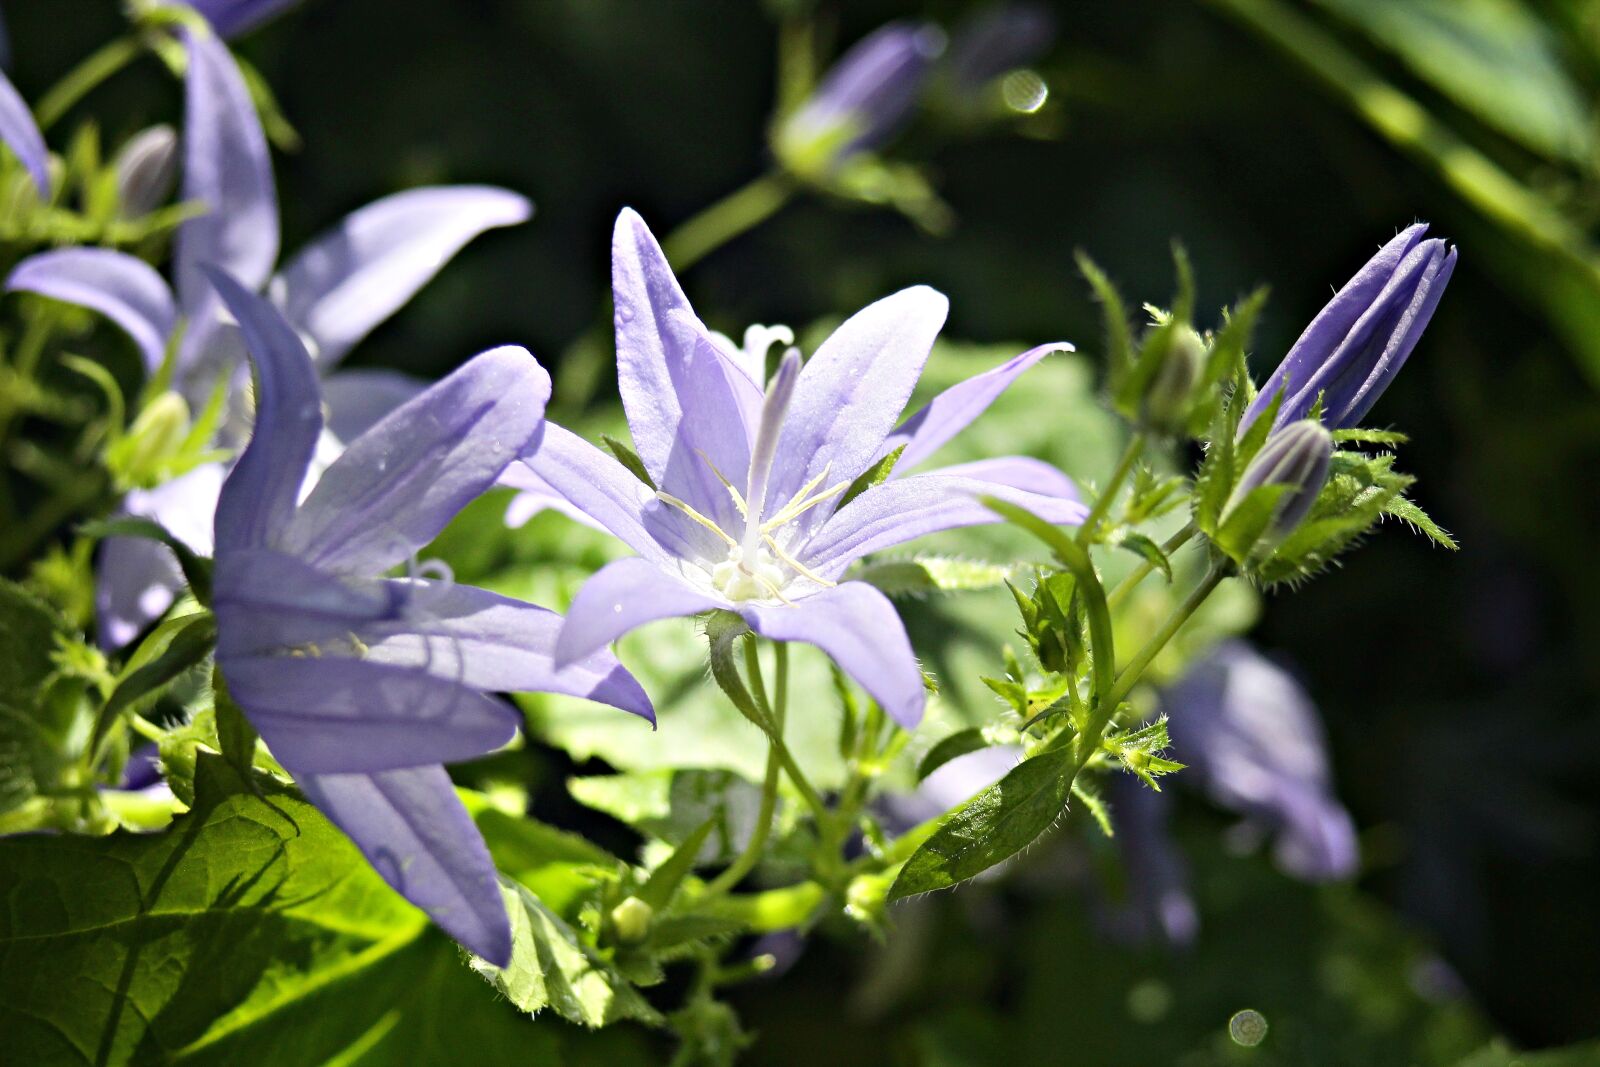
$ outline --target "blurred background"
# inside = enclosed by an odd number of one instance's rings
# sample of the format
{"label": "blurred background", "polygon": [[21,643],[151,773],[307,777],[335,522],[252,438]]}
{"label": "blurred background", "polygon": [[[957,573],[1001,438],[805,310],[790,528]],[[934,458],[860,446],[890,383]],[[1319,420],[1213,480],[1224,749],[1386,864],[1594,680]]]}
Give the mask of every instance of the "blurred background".
{"label": "blurred background", "polygon": [[[920,163],[954,216],[946,232],[932,235],[895,212],[805,194],[684,274],[692,300],[729,333],[750,321],[809,324],[916,281],[951,295],[950,336],[983,344],[1069,338],[1096,358],[1102,328],[1071,254],[1087,249],[1135,302],[1168,298],[1173,237],[1193,254],[1204,320],[1263,281],[1275,287],[1252,357],[1265,374],[1335,287],[1398,228],[1420,218],[1460,244],[1460,268],[1417,355],[1374,412],[1375,424],[1404,428],[1419,501],[1464,544],[1458,555],[1390,530],[1297,594],[1269,597],[1254,640],[1301,676],[1326,721],[1337,790],[1359,825],[1364,865],[1354,886],[1305,887],[1216,846],[1228,818],[1191,799],[1176,817],[1198,898],[1203,932],[1187,950],[1128,945],[1103,935],[1072,868],[1097,856],[1041,847],[1006,878],[903,909],[887,948],[859,936],[813,939],[780,982],[749,984],[731,996],[760,1039],[750,1062],[993,1063],[1000,1050],[1050,1063],[1228,1062],[1250,1050],[1215,1044],[1230,1013],[1256,1007],[1279,1030],[1288,1063],[1350,1063],[1339,1043],[1352,1025],[1394,1034],[1392,1063],[1432,1062],[1428,1050],[1489,1029],[1533,1049],[1600,1037],[1600,715],[1600,569],[1592,561],[1600,520],[1600,258],[1591,242],[1600,208],[1600,4],[1582,0],[1125,0],[1052,4],[1054,40],[1031,64],[1049,90],[1037,113],[958,132],[924,115],[894,145],[894,158]],[[554,368],[604,305],[610,220],[632,204],[662,233],[767,170],[779,24],[803,4],[703,0],[310,0],[242,42],[307,147],[278,157],[287,249],[379,195],[425,181],[492,181],[533,197],[534,222],[482,238],[360,349],[357,361],[437,375],[496,342],[524,343]],[[6,2],[16,84],[30,99],[124,24],[106,0]],[[151,61],[86,102],[113,140],[178,111],[178,86]],[[956,28],[983,4],[850,0],[813,11],[834,53],[887,20],[919,15]]]}

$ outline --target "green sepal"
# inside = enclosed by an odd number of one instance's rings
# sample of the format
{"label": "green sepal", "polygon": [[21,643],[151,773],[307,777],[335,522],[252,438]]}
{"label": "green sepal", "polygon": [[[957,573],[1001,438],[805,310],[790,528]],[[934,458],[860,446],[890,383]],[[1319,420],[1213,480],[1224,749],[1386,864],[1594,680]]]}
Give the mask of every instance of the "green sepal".
{"label": "green sepal", "polygon": [[157,541],[172,551],[196,600],[203,606],[210,607],[212,584],[211,578],[212,568],[210,560],[200,556],[162,526],[151,519],[139,517],[122,517],[106,520],[89,522],[80,527],[80,534],[97,540],[112,537],[133,537]]}
{"label": "green sepal", "polygon": [[906,446],[902,444],[876,461],[864,471],[853,481],[840,499],[838,508],[842,508],[866,491],[881,484],[888,479]]}
{"label": "green sepal", "polygon": [[721,820],[716,814],[700,824],[651,874],[635,895],[656,911],[664,909],[694,866],[702,848]]}
{"label": "green sepal", "polygon": [[601,441],[617,460],[632,474],[653,491],[657,490],[657,486],[637,453],[624,443],[608,434],[601,434]]}
{"label": "green sepal", "polygon": [[1125,302],[1107,276],[1087,254],[1080,250],[1075,257],[1080,271],[1089,283],[1101,305],[1107,338],[1108,383],[1112,393],[1119,392],[1133,364],[1133,340]]}
{"label": "green sepal", "polygon": [[230,696],[220,668],[213,668],[213,687],[215,723],[221,753],[228,762],[243,774],[247,774],[254,765],[259,736],[242,709]]}
{"label": "green sepal", "polygon": [[1157,543],[1147,536],[1136,531],[1124,529],[1113,534],[1107,543],[1113,546],[1127,550],[1139,556],[1159,570],[1168,581],[1172,581],[1172,572],[1170,560]]}

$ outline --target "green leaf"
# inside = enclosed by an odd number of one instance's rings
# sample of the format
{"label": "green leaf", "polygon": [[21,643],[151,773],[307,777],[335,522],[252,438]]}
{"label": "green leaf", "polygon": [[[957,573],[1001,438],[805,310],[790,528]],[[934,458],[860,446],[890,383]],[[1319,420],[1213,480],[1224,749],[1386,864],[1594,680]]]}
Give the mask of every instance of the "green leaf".
{"label": "green leaf", "polygon": [[70,713],[64,718],[46,697],[56,671],[54,662],[56,650],[73,637],[65,621],[48,605],[18,585],[0,577],[0,813],[13,810],[44,789],[52,788],[72,757],[68,736],[73,728]]}
{"label": "green leaf", "polygon": [[161,650],[124,675],[102,708],[96,720],[88,751],[97,752],[119,716],[145,698],[151,696],[185,672],[202,662],[214,647],[216,638],[215,619],[208,611],[176,619],[170,629],[164,626],[153,634],[147,643],[156,642]]}
{"label": "green leaf", "polygon": [[567,1020],[593,1029],[627,1019],[659,1025],[662,1017],[623,976],[580,938],[579,934],[523,886],[502,884],[501,888],[512,923],[513,955],[508,967],[501,969],[475,957],[470,965],[523,1012],[534,1013],[548,1007]]}
{"label": "green leaf", "polygon": [[1074,778],[1071,793],[1081,801],[1101,832],[1108,838],[1114,838],[1114,828],[1108,807],[1098,790],[1098,786],[1090,777],[1079,775]]}
{"label": "green leaf", "polygon": [[1406,434],[1396,431],[1372,429],[1361,427],[1333,430],[1331,436],[1336,443],[1365,443],[1387,445],[1396,445],[1408,442],[1409,438]]}
{"label": "green leaf", "polygon": [[1590,167],[1597,147],[1589,95],[1579,80],[1563,68],[1557,41],[1530,6],[1509,0],[1316,0],[1321,6],[1355,25],[1377,43],[1397,55],[1413,72],[1496,131],[1547,157]]}
{"label": "green leaf", "polygon": [[1044,751],[1018,765],[997,783],[978,794],[957,810],[922,844],[900,870],[886,898],[891,901],[952,886],[973,877],[1022,850],[1053,824],[1066,806],[1077,760],[1070,746]]}
{"label": "green leaf", "polygon": [[601,434],[601,440],[614,457],[631,473],[653,491],[658,489],[647,469],[638,455],[628,446],[618,439],[608,434]]}
{"label": "green leaf", "polygon": [[912,559],[879,561],[860,567],[850,577],[871,584],[892,598],[919,597],[935,593],[984,590],[997,587],[1026,570],[1023,564],[1000,564],[938,556],[918,556]]}
{"label": "green leaf", "polygon": [[[0,843],[0,1024],[8,1057],[23,1063],[244,1062],[213,1055],[215,1043],[246,1027],[273,1031],[271,1020],[330,982],[381,969],[426,929],[426,917],[385,885],[346,838],[296,793],[271,778],[257,776],[251,786],[219,757],[201,754],[196,767],[196,806],[160,834],[117,833],[97,840],[72,836],[11,838]],[[279,1062],[321,1062],[321,1056]]]}
{"label": "green leaf", "polygon": [[214,710],[218,740],[222,756],[231,765],[242,773],[248,773],[255,761],[258,735],[240,707],[231,699],[219,669],[214,669],[213,676]]}
{"label": "green leaf", "polygon": [[934,745],[919,763],[916,776],[918,781],[923,780],[940,767],[954,759],[990,746],[981,728],[971,727],[948,735]]}
{"label": "green leaf", "polygon": [[840,499],[838,507],[843,508],[863,492],[881,484],[888,479],[906,446],[902,444],[876,461],[853,481]]}

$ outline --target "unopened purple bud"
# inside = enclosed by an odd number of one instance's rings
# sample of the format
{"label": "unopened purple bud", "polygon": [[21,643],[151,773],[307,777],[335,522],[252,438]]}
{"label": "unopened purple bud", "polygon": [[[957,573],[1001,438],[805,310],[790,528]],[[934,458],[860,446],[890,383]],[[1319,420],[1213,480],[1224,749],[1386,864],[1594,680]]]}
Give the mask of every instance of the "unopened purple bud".
{"label": "unopened purple bud", "polygon": [[981,91],[995,78],[1032,63],[1048,50],[1055,37],[1056,19],[1042,4],[1016,3],[992,7],[978,14],[953,36],[947,64],[951,86],[959,93],[972,94]]}
{"label": "unopened purple bud", "polygon": [[165,202],[175,188],[178,170],[178,138],[173,128],[164,124],[151,127],[137,134],[124,145],[118,153],[115,161],[119,207],[124,218],[136,218],[150,212]]}
{"label": "unopened purple bud", "polygon": [[300,0],[186,0],[189,4],[202,14],[211,24],[216,33],[225,38],[235,37],[276,16],[286,9],[297,4]]}
{"label": "unopened purple bud", "polygon": [[854,154],[880,146],[897,131],[910,112],[935,61],[944,49],[944,33],[931,23],[899,22],[884,26],[858,43],[831,68],[809,98],[776,129],[774,147],[786,166],[808,176],[825,174]]}
{"label": "unopened purple bud", "polygon": [[1271,486],[1290,487],[1277,501],[1272,517],[1258,545],[1265,547],[1276,544],[1296,528],[1308,514],[1328,477],[1333,446],[1331,433],[1316,419],[1303,419],[1274,432],[1249,464],[1223,510],[1222,523],[1225,527],[1230,516],[1256,489]]}
{"label": "unopened purple bud", "polygon": [[1363,418],[1397,374],[1427,327],[1456,263],[1456,251],[1440,239],[1423,239],[1428,224],[1412,225],[1387,244],[1346,284],[1313,320],[1266,383],[1242,419],[1241,434],[1281,391],[1283,398],[1274,421],[1275,428],[1309,416],[1321,398],[1323,423],[1332,429],[1351,428]]}

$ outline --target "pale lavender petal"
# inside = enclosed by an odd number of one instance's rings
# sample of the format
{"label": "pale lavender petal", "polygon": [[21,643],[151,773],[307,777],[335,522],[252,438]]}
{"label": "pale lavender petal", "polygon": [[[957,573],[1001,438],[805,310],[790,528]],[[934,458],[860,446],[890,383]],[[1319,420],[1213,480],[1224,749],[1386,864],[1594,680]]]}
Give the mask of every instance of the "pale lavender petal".
{"label": "pale lavender petal", "polygon": [[955,528],[1003,522],[999,516],[981,503],[980,497],[987,494],[1017,504],[1053,524],[1069,525],[1081,522],[1087,509],[1074,499],[1038,495],[990,482],[935,473],[891,480],[867,490],[831,518],[801,552],[801,560],[825,578],[836,578],[854,560],[927,534]]}
{"label": "pale lavender petal", "polygon": [[654,711],[642,687],[607,651],[596,651],[558,665],[553,658],[564,619],[552,611],[476,588],[423,581],[393,580],[386,583],[403,605],[401,618],[355,627],[353,633],[364,645],[362,657],[372,662],[413,668],[478,689],[501,692],[551,692],[580,697],[608,704],[654,722]]}
{"label": "pale lavender petal", "polygon": [[635,557],[609,563],[589,578],[574,597],[556,644],[556,663],[579,662],[635,628],[660,619],[689,616],[729,605],[725,600],[694,588],[681,578],[644,559]]}
{"label": "pale lavender petal", "polygon": [[324,379],[322,385],[324,403],[327,409],[328,428],[341,443],[353,441],[390,413],[423,392],[431,383],[398,371],[373,368],[341,370]]}
{"label": "pale lavender petal", "polygon": [[147,371],[154,371],[163,361],[166,345],[175,325],[177,312],[168,285],[150,265],[132,256],[101,248],[67,248],[40,253],[20,262],[5,282],[7,291],[27,291],[92,309],[106,316],[130,336],[142,352]]}
{"label": "pale lavender petal", "polygon": [[49,155],[45,142],[29,108],[6,75],[0,71],[0,142],[11,148],[29,174],[41,199],[48,200],[51,195],[51,186],[48,163]]}
{"label": "pale lavender petal", "polygon": [[[930,288],[917,286],[878,301],[852,316],[829,337],[802,369],[783,428],[768,493],[771,502],[787,501],[813,478],[825,474],[825,486],[851,482],[871,464],[902,411],[925,364],[948,309],[948,299]],[[801,531],[815,527],[823,509],[813,509],[794,522]]]}
{"label": "pale lavender petal", "polygon": [[1076,485],[1071,478],[1052,465],[1032,457],[1018,456],[1005,456],[937,468],[926,473],[933,475],[967,478],[1045,496],[1077,501],[1081,499]]}
{"label": "pale lavender petal", "polygon": [[792,604],[739,604],[736,609],[754,631],[772,640],[800,642],[818,647],[867,691],[889,716],[909,730],[915,728],[922,716],[926,699],[923,677],[902,622],[888,598],[866,583],[848,582],[806,597]]}
{"label": "pale lavender petal", "polygon": [[896,464],[896,471],[908,471],[927,459],[941,446],[980,415],[1024,372],[1052,352],[1073,351],[1073,346],[1066,343],[1052,343],[1031,349],[988,371],[979,374],[945,390],[903,423],[887,438],[879,452],[881,456],[904,444],[905,449]]}
{"label": "pale lavender petal", "polygon": [[619,386],[636,451],[658,487],[686,501],[726,529],[738,530],[740,521],[733,500],[714,472],[719,471],[741,490],[750,460],[751,414],[762,398],[757,387],[696,317],[658,244],[640,217],[629,208],[618,216],[613,237],[613,282]]}
{"label": "pale lavender petal", "polygon": [[1155,792],[1130,773],[1113,773],[1107,783],[1107,799],[1116,833],[1115,842],[1125,868],[1125,897],[1113,906],[1108,917],[1111,930],[1125,941],[1137,944],[1156,942],[1181,947],[1191,944],[1199,933],[1200,919],[1192,894],[1187,866],[1169,827],[1172,804],[1170,792]]}
{"label": "pale lavender petal", "polygon": [[407,597],[381,580],[341,578],[290,555],[270,549],[231,549],[220,554],[214,571],[213,608],[219,621],[218,656],[273,655],[291,647],[307,655],[320,655],[326,644],[330,652],[348,651],[350,634],[382,621],[405,621]]}
{"label": "pale lavender petal", "polygon": [[954,37],[946,64],[952,84],[958,92],[971,94],[983,89],[990,81],[1010,71],[1030,64],[1049,49],[1055,36],[1055,17],[1047,7],[1033,3],[1010,3],[990,7],[968,21]]}
{"label": "pale lavender petal", "polygon": [[382,877],[467,949],[499,967],[510,963],[511,931],[500,892],[495,867],[481,836],[442,766],[433,765],[364,774],[294,774],[307,798],[348,835]]}
{"label": "pale lavender petal", "polygon": [[352,443],[324,473],[301,506],[285,536],[285,547],[314,565],[338,572],[380,573],[422,549],[467,504],[493,486],[500,473],[526,449],[539,432],[550,390],[549,376],[526,349],[508,346],[483,353],[393,412]]}
{"label": "pale lavender petal", "polygon": [[[158,543],[138,538],[109,538],[102,544],[97,572],[96,603],[98,639],[102,647],[112,650],[123,646],[168,609],[185,582],[172,552]],[[203,556],[212,552],[212,526],[225,469],[221,464],[205,464],[153,489],[132,491],[124,498],[122,510],[127,515],[151,518],[165,526],[180,541]]]}
{"label": "pale lavender petal", "polygon": [[222,488],[216,514],[215,541],[217,549],[273,546],[294,516],[297,499],[323,427],[320,394],[314,368],[300,341],[274,308],[223,272],[203,267],[238,322],[256,371],[255,424],[250,441]]}
{"label": "pale lavender petal", "polygon": [[218,35],[227,38],[236,36],[274,17],[288,8],[298,4],[301,0],[186,0],[190,5],[204,16]]}
{"label": "pale lavender petal", "polygon": [[897,131],[913,107],[935,59],[944,49],[944,37],[937,27],[930,23],[904,21],[887,24],[857,43],[831,68],[805,103],[785,123],[779,134],[786,141],[828,144],[845,134],[836,150],[835,161],[862,150],[877,147]]}
{"label": "pale lavender petal", "polygon": [[547,422],[537,451],[524,457],[523,463],[556,492],[643,557],[660,562],[709,554],[718,546],[710,534],[658,500],[645,484],[610,456],[569,431]]}
{"label": "pale lavender petal", "polygon": [[434,676],[422,668],[377,663],[359,657],[355,647],[338,648],[330,644],[295,654],[225,655],[218,661],[231,693],[277,758],[292,769],[314,773],[365,772],[473,759],[502,747],[514,736],[521,717],[507,704],[460,683]]}
{"label": "pale lavender petal", "polygon": [[200,268],[207,263],[227,270],[250,290],[264,285],[276,260],[279,240],[276,195],[266,140],[245,83],[225,44],[213,35],[186,29],[181,34],[189,56],[186,83],[185,155],[182,200],[202,204],[207,214],[183,223],[178,230],[174,255],[176,284],[181,309],[192,319],[202,318],[210,291]]}
{"label": "pale lavender petal", "polygon": [[499,478],[498,485],[519,490],[508,504],[504,521],[509,528],[520,528],[540,512],[547,510],[556,511],[592,529],[610,533],[603,524],[573,504],[541,476],[533,472],[524,461],[510,465]]}
{"label": "pale lavender petal", "polygon": [[521,195],[482,185],[414,189],[378,200],[350,214],[335,229],[320,236],[295,256],[272,282],[271,291],[290,323],[301,333],[320,368],[335,364],[372,329],[399,309],[468,242],[488,229],[522,223],[531,215],[531,204]]}

